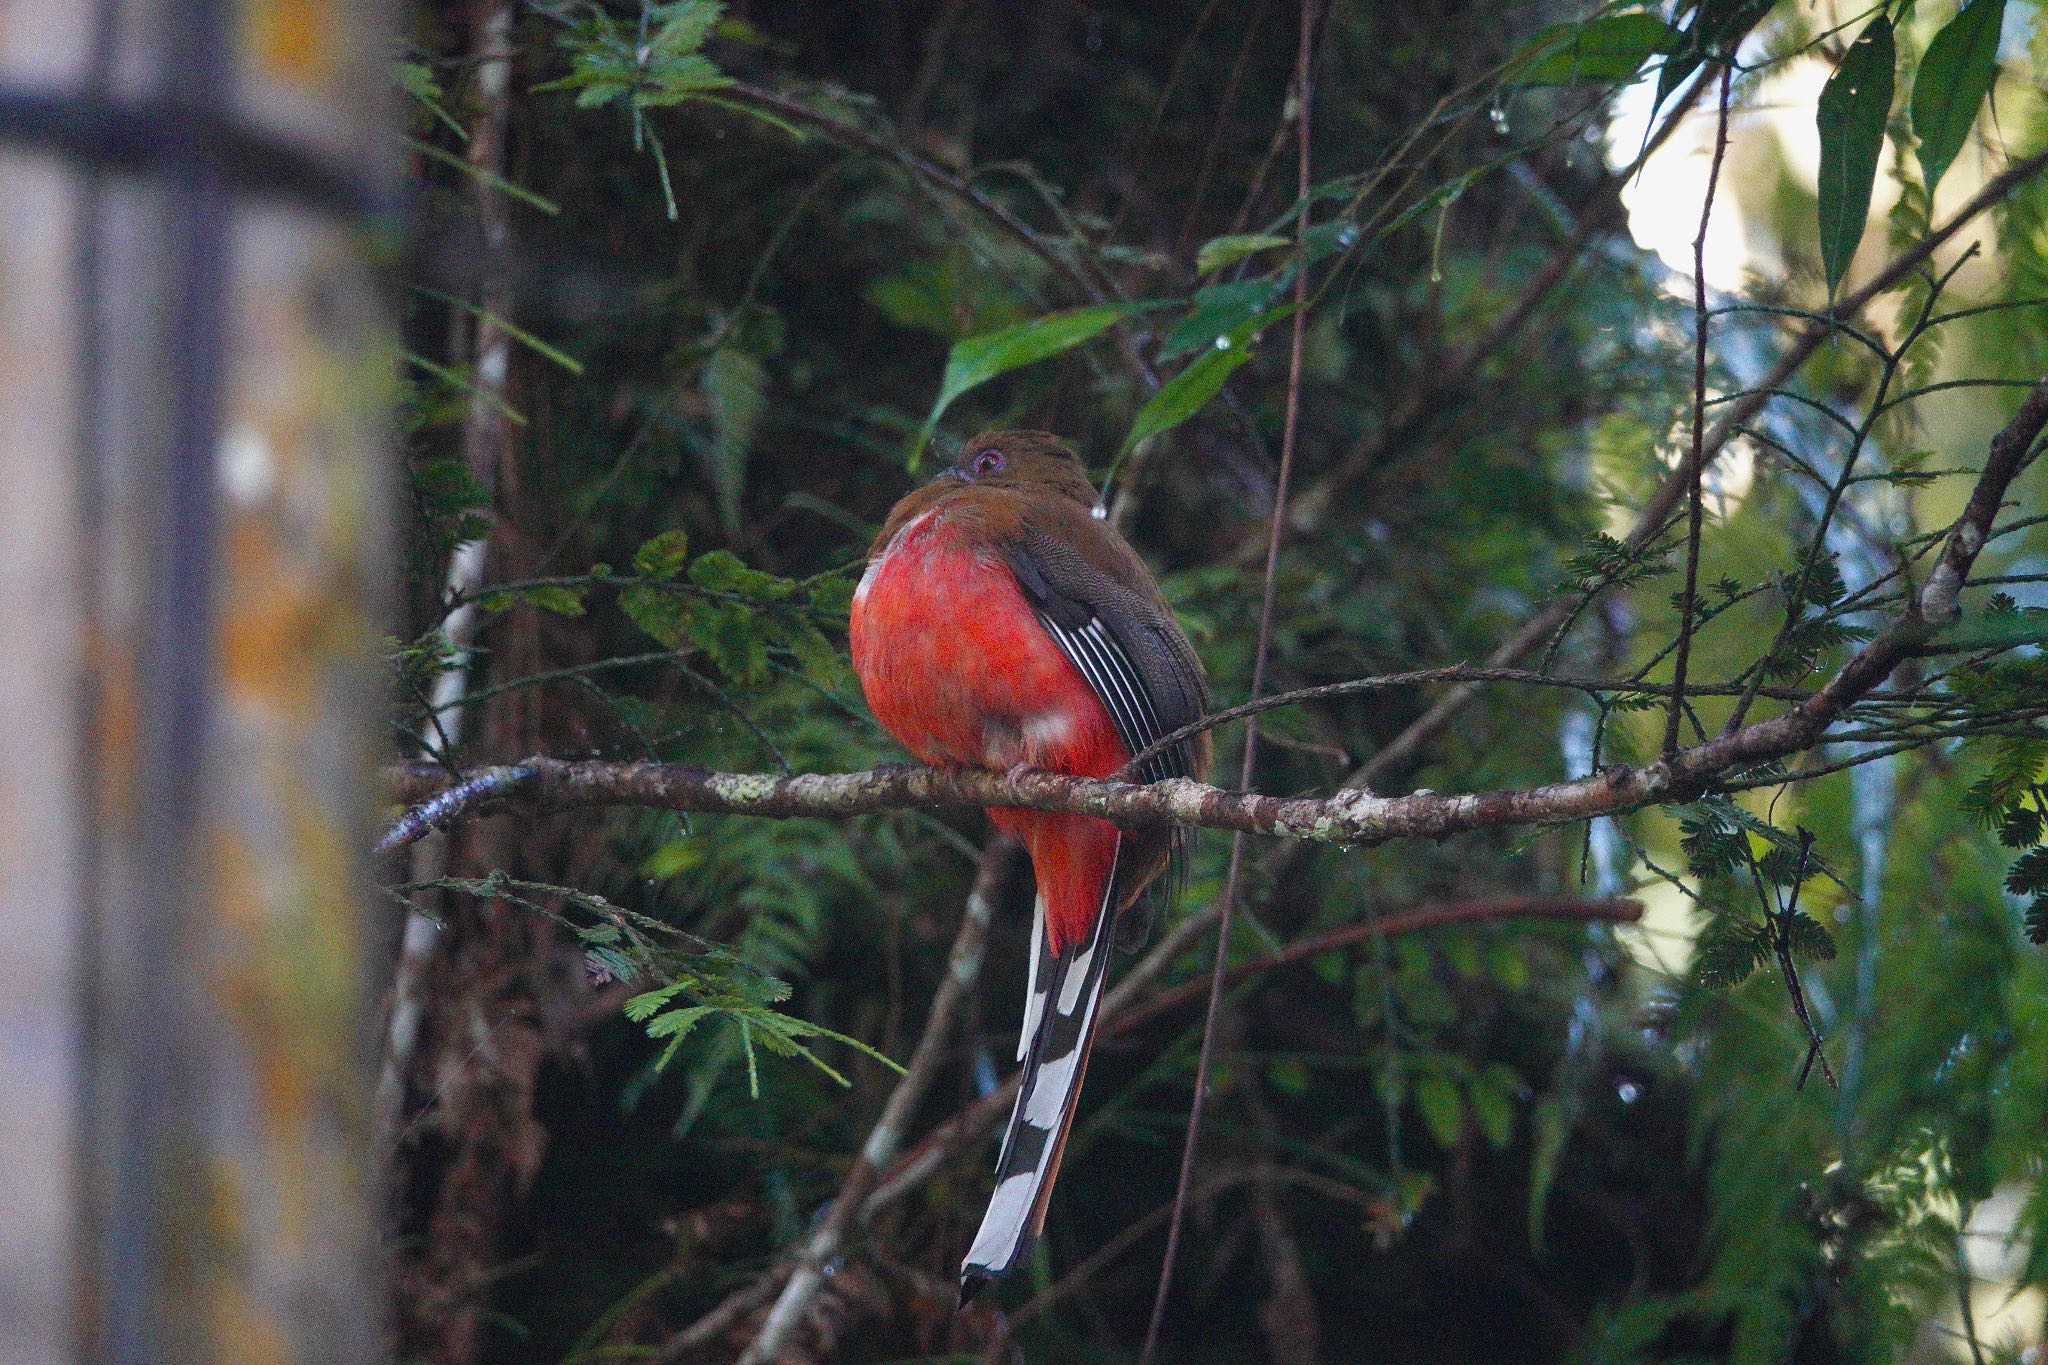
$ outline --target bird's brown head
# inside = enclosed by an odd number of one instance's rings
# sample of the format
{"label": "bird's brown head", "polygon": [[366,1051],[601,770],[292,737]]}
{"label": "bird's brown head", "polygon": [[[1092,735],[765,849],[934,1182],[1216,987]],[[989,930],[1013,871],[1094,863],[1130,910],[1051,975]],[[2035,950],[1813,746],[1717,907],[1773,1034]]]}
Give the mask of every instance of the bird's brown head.
{"label": "bird's brown head", "polygon": [[870,557],[883,553],[897,531],[925,512],[943,506],[951,516],[974,526],[982,537],[1001,541],[1013,538],[1029,506],[1045,509],[1071,503],[1092,510],[1097,494],[1078,458],[1058,436],[1038,431],[1006,430],[983,433],[964,444],[956,461],[940,471],[931,481],[909,492],[895,505],[871,548]]}
{"label": "bird's brown head", "polygon": [[983,432],[964,444],[957,460],[939,477],[964,481],[979,487],[1063,495],[1092,508],[1097,494],[1078,458],[1062,439],[1047,432],[1024,430]]}

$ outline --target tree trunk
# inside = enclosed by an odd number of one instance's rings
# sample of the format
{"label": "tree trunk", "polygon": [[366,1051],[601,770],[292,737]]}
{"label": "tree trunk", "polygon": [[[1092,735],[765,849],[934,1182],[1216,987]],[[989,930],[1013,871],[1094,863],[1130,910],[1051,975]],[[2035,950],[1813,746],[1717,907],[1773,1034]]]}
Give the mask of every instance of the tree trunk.
{"label": "tree trunk", "polygon": [[364,221],[389,195],[385,7],[46,0],[8,8],[0,30],[0,548],[0,692],[10,736],[1,748],[0,1031],[9,1077],[0,1090],[0,1361],[368,1361],[376,1356],[366,1105],[366,871],[385,571],[388,327],[360,247]]}

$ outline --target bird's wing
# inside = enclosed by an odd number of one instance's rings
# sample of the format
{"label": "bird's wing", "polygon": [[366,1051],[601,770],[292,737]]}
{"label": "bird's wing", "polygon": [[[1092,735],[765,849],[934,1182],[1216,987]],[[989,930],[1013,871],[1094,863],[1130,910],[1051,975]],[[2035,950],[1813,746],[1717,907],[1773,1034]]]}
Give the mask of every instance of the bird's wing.
{"label": "bird's wing", "polygon": [[1057,956],[1051,952],[1042,912],[1037,917],[1036,959],[1027,1010],[1027,1046],[1018,1093],[998,1157],[995,1188],[978,1232],[962,1266],[962,1305],[987,1283],[1007,1273],[1029,1253],[1042,1229],[1047,1203],[1075,1111],[1092,1043],[1109,950],[1110,927],[1114,918],[1114,867],[1105,882],[1104,902],[1087,939]]}
{"label": "bird's wing", "polygon": [[[1037,616],[1104,705],[1129,753],[1135,754],[1207,712],[1208,698],[1199,662],[1167,609],[1090,562],[1062,539],[1028,533],[1003,548],[1004,557]],[[1185,740],[1145,761],[1136,776],[1145,781],[1199,774],[1198,741]]]}

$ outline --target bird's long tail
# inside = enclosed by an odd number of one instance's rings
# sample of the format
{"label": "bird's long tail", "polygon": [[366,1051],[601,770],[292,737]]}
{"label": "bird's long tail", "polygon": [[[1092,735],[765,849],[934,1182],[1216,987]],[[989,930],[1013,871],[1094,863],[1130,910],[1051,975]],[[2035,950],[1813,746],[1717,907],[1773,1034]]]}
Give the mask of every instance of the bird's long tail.
{"label": "bird's long tail", "polygon": [[995,1188],[978,1232],[961,1268],[961,1300],[963,1305],[987,1283],[1007,1273],[1029,1253],[1038,1238],[1086,1071],[1114,929],[1115,861],[1104,879],[1101,906],[1085,938],[1054,954],[1042,893],[1036,904],[1034,956],[1028,986],[1020,1048],[1023,1064],[1019,1089],[998,1157]]}

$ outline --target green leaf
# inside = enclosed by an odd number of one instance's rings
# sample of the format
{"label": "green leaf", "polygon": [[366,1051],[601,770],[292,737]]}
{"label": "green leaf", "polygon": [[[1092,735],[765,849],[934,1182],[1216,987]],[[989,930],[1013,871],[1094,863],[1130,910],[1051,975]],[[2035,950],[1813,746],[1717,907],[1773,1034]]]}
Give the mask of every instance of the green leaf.
{"label": "green leaf", "polygon": [[2016,861],[2008,871],[2005,883],[2006,889],[2015,895],[2048,895],[2048,845],[2030,850]]}
{"label": "green leaf", "polygon": [[487,186],[529,205],[550,216],[560,216],[560,207],[550,200],[430,143],[404,136],[400,141],[409,150],[447,165]]}
{"label": "green leaf", "polygon": [[646,1025],[650,1038],[668,1037],[669,1042],[654,1063],[656,1071],[663,1069],[671,1062],[689,1033],[700,1020],[713,1011],[711,1006],[697,1005],[659,1016]]}
{"label": "green leaf", "polygon": [[1831,298],[1847,268],[1865,231],[1872,190],[1893,95],[1896,55],[1892,24],[1882,13],[1867,26],[1827,82],[1819,98],[1816,120],[1821,145],[1818,199],[1820,246]]}
{"label": "green leaf", "polygon": [[1517,83],[1534,86],[1557,86],[1625,80],[1634,75],[1655,53],[1673,51],[1680,35],[1657,15],[1639,11],[1601,16],[1581,23],[1557,25],[1539,31],[1523,45],[1512,66]]}
{"label": "green leaf", "polygon": [[1432,1136],[1440,1146],[1447,1148],[1455,1145],[1462,1130],[1464,1105],[1456,1085],[1447,1077],[1431,1074],[1420,1079],[1416,1086],[1415,1096],[1418,1109]]}
{"label": "green leaf", "polygon": [[732,345],[716,350],[703,366],[700,382],[711,420],[713,439],[700,456],[728,533],[738,537],[741,499],[750,449],[766,406],[766,369],[758,358]]}
{"label": "green leaf", "polygon": [[1276,274],[1206,286],[1192,296],[1187,310],[1166,332],[1160,342],[1159,359],[1165,363],[1204,347],[1213,346],[1215,340],[1265,313],[1291,276],[1291,270]]}
{"label": "green leaf", "polygon": [[1836,555],[1828,554],[1817,559],[1807,577],[1803,594],[1804,604],[1825,607],[1833,605],[1847,595],[1847,586],[1840,571]]}
{"label": "green leaf", "polygon": [[690,613],[684,629],[692,643],[702,650],[713,665],[730,679],[744,686],[756,686],[765,679],[767,672],[767,642],[759,615],[748,607],[723,601],[700,604]]}
{"label": "green leaf", "polygon": [[1926,193],[1931,201],[1936,186],[1962,148],[1978,110],[1995,80],[2005,0],[1971,0],[1931,41],[1920,64],[1911,101],[1911,116]]}
{"label": "green leaf", "polygon": [[1267,1074],[1268,1083],[1278,1092],[1294,1097],[1301,1097],[1310,1093],[1312,1086],[1312,1078],[1307,1064],[1297,1059],[1287,1059],[1271,1064]]}
{"label": "green leaf", "polygon": [[857,587],[852,579],[843,577],[832,577],[821,580],[814,580],[809,588],[810,603],[813,610],[833,619],[843,621],[849,616],[852,597]]}
{"label": "green leaf", "polygon": [[412,351],[401,349],[398,354],[406,362],[419,368],[443,383],[460,390],[471,398],[482,401],[516,426],[527,426],[528,418],[508,404],[496,391],[476,385],[467,373],[455,368],[444,366]]}
{"label": "green leaf", "polygon": [[719,549],[706,553],[690,566],[688,577],[693,584],[710,591],[725,592],[760,601],[778,601],[790,597],[797,587],[792,581],[751,567],[729,550]]}
{"label": "green leaf", "polygon": [[1683,43],[1662,66],[1651,112],[1652,123],[1664,100],[1708,57],[1726,58],[1732,56],[1748,33],[1774,6],[1777,0],[1701,0],[1693,12],[1692,22],[1683,35]]}
{"label": "green leaf", "polygon": [[1697,980],[1706,987],[1728,988],[1741,984],[1770,958],[1767,926],[1754,922],[1719,917],[1702,932],[1697,942],[1693,967]]}
{"label": "green leaf", "polygon": [[1505,1148],[1512,1138],[1514,1109],[1512,1076],[1503,1077],[1498,1074],[1503,1068],[1492,1068],[1470,1089],[1469,1097],[1474,1119],[1489,1144],[1497,1149]]}
{"label": "green leaf", "polygon": [[647,46],[646,66],[658,77],[666,65],[686,58],[695,53],[708,37],[725,10],[722,0],[676,0],[678,2],[654,5],[649,8],[650,34]]}
{"label": "green leaf", "polygon": [[685,631],[690,627],[691,605],[675,591],[658,588],[636,586],[625,589],[620,596],[620,607],[641,631],[670,650],[680,647]]}
{"label": "green leaf", "polygon": [[658,880],[674,877],[703,865],[710,855],[702,844],[696,840],[686,838],[667,841],[656,847],[640,864],[639,871],[641,876]]}
{"label": "green leaf", "polygon": [[623,1008],[628,1018],[635,1022],[645,1022],[686,988],[683,982],[672,982],[654,990],[633,996],[626,1001]]}
{"label": "green leaf", "polygon": [[1795,958],[1804,961],[1832,961],[1836,955],[1836,947],[1831,931],[1803,911],[1798,911],[1791,915],[1784,928],[1788,949]]}
{"label": "green leaf", "polygon": [[2018,807],[2002,811],[1996,818],[1996,831],[1999,842],[2008,848],[2030,848],[2041,840],[2045,824],[2043,812],[2031,807]]}
{"label": "green leaf", "polygon": [[2048,644],[2048,609],[2029,608],[2011,612],[1988,612],[1955,620],[1933,634],[1929,642],[1945,649],[1966,650]]}
{"label": "green leaf", "polygon": [[1233,264],[1261,251],[1290,245],[1288,238],[1270,234],[1236,234],[1217,237],[1203,244],[1197,253],[1197,274],[1205,275]]}
{"label": "green leaf", "polygon": [[1532,1136],[1531,1168],[1529,1180],[1530,1198],[1528,1218],[1531,1248],[1540,1251],[1549,1194],[1554,1184],[1561,1155],[1570,1130],[1570,1125],[1563,1102],[1556,1096],[1546,1096],[1535,1105],[1531,1118]]}
{"label": "green leaf", "polygon": [[1517,993],[1527,989],[1529,977],[1527,961],[1517,943],[1503,938],[1489,942],[1487,950],[1488,967],[1493,978],[1504,990]]}
{"label": "green leaf", "polygon": [[699,1005],[661,1014],[647,1023],[647,1031],[650,1037],[669,1037],[684,1034],[712,1008]]}
{"label": "green leaf", "polygon": [[412,285],[413,292],[462,309],[482,321],[487,322],[532,351],[574,375],[582,375],[585,368],[582,363],[555,347],[478,304],[426,286]]}
{"label": "green leaf", "polygon": [[394,73],[399,84],[406,94],[419,104],[438,122],[460,139],[466,141],[468,137],[467,129],[445,108],[445,95],[429,67],[417,62],[401,61],[394,64]]}
{"label": "green leaf", "polygon": [[687,561],[689,543],[687,533],[679,528],[662,532],[642,543],[633,556],[634,567],[641,573],[653,577],[669,579],[680,573]]}
{"label": "green leaf", "polygon": [[489,612],[502,612],[522,603],[562,616],[572,617],[584,615],[583,593],[587,590],[584,585],[540,584],[508,589],[487,591],[477,598],[478,607]]}
{"label": "green leaf", "polygon": [[951,348],[938,397],[920,432],[911,459],[913,467],[946,409],[964,393],[1006,372],[1059,355],[1095,337],[1138,308],[1137,304],[1105,303],[1041,317],[993,332],[962,339]]}
{"label": "green leaf", "polygon": [[1251,357],[1251,338],[1260,328],[1293,312],[1292,304],[1260,315],[1216,339],[1210,350],[1199,356],[1149,399],[1137,416],[1123,446],[1125,451],[1190,419],[1218,393],[1230,375]]}
{"label": "green leaf", "polygon": [[1732,828],[1724,816],[1722,806],[1710,801],[1703,801],[1689,808],[1680,818],[1681,845],[1691,871],[1703,878],[1730,872],[1744,863],[1748,848],[1747,837],[1740,829]]}

